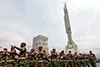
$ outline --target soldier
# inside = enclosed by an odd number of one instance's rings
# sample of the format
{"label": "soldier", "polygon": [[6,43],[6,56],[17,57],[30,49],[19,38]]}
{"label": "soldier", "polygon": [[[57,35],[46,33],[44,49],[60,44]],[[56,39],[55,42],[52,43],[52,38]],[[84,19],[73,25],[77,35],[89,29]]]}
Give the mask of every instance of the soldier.
{"label": "soldier", "polygon": [[7,63],[7,67],[14,67],[15,65],[15,60],[16,50],[15,50],[13,45],[11,45],[11,51],[7,51],[8,55]]}
{"label": "soldier", "polygon": [[58,55],[55,48],[53,48],[53,50],[51,54],[51,63],[50,67],[57,67],[57,55]]}
{"label": "soldier", "polygon": [[75,65],[75,67],[80,67],[79,60],[79,58],[76,51],[75,54],[74,59]]}
{"label": "soldier", "polygon": [[57,59],[59,66],[60,67],[61,67],[62,63],[61,65],[61,55],[62,57],[61,53],[61,51],[58,56],[58,61]]}
{"label": "soldier", "polygon": [[25,67],[26,62],[25,64],[26,54],[26,46],[25,48],[26,44],[25,42],[22,42],[20,47],[22,48],[19,48],[15,46],[14,47],[18,50],[20,51],[18,61],[18,65],[21,67],[21,66],[24,67]]}
{"label": "soldier", "polygon": [[95,54],[91,53],[93,52],[91,51],[90,50],[89,61],[92,66],[92,67],[96,67],[96,60],[95,62],[96,58]]}
{"label": "soldier", "polygon": [[39,49],[37,57],[38,57],[38,66],[40,67],[44,67],[44,62],[45,58],[44,51],[43,53],[42,48],[44,47],[40,46],[37,48]]}
{"label": "soldier", "polygon": [[68,58],[68,67],[74,67],[73,62],[73,57],[71,53],[71,51],[69,51]]}
{"label": "soldier", "polygon": [[7,48],[5,48],[4,47],[3,52],[0,53],[1,57],[0,61],[1,59],[1,65],[0,66],[3,67],[1,66],[5,67],[7,64],[6,60],[8,55],[7,52]]}
{"label": "soldier", "polygon": [[81,62],[82,58],[82,54],[80,52],[79,55],[79,63],[80,67],[82,67],[82,60]]}
{"label": "soldier", "polygon": [[61,62],[61,67],[67,67],[66,60],[66,55],[64,54],[64,50],[62,50],[61,53],[61,58],[60,56]]}
{"label": "soldier", "polygon": [[0,51],[0,67],[4,67],[5,57],[4,59],[3,51]]}
{"label": "soldier", "polygon": [[89,54],[87,54],[86,57],[86,65],[89,67],[90,67],[89,58]]}
{"label": "soldier", "polygon": [[47,62],[49,62],[47,54],[45,50],[43,50],[45,58],[44,61],[44,66],[47,67],[49,66],[49,63]]}
{"label": "soldier", "polygon": [[29,66],[31,67],[35,67],[36,58],[36,54],[35,49],[32,48],[30,53],[28,55]]}

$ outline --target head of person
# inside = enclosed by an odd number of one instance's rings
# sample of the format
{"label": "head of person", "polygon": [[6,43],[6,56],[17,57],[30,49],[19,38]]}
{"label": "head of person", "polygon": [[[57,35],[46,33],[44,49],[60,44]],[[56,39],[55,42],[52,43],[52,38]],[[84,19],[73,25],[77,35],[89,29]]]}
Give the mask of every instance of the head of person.
{"label": "head of person", "polygon": [[68,52],[71,54],[71,51]]}
{"label": "head of person", "polygon": [[47,53],[45,52],[47,51],[43,50],[44,53]]}
{"label": "head of person", "polygon": [[55,50],[57,49],[53,48],[53,52],[57,51]]}
{"label": "head of person", "polygon": [[60,51],[63,53],[61,54],[64,54],[64,50]]}
{"label": "head of person", "polygon": [[11,50],[14,50],[14,48],[15,47],[11,46]]}
{"label": "head of person", "polygon": [[81,55],[81,53],[78,54]]}
{"label": "head of person", "polygon": [[40,46],[38,48],[39,50],[43,50],[41,49],[44,47]]}
{"label": "head of person", "polygon": [[75,55],[77,55],[77,52],[75,52]]}
{"label": "head of person", "polygon": [[2,49],[6,52],[7,50],[7,48]]}
{"label": "head of person", "polygon": [[23,47],[27,45],[25,44],[27,43],[23,42],[21,43],[21,47]]}
{"label": "head of person", "polygon": [[32,47],[31,52],[34,52],[36,50],[33,48]]}
{"label": "head of person", "polygon": [[90,52],[91,55],[92,53],[92,51],[88,51]]}

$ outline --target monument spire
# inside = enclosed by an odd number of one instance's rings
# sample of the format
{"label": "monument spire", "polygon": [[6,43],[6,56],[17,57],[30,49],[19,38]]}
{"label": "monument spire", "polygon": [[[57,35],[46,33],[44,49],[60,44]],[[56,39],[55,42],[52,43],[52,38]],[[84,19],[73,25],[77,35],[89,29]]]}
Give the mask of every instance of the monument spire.
{"label": "monument spire", "polygon": [[72,35],[71,29],[70,22],[68,14],[68,9],[67,11],[66,3],[63,4],[65,4],[64,7],[64,16],[65,26],[65,30],[68,35],[68,43],[71,44],[72,44],[72,40],[73,42],[72,38],[71,33]]}
{"label": "monument spire", "polygon": [[68,14],[68,12],[67,7],[65,2],[64,5],[64,16],[65,26],[65,30],[68,36],[68,42],[66,48],[66,54],[69,50],[73,52],[71,53],[78,52],[79,54],[79,51],[77,47],[77,44],[76,46],[72,39],[72,35],[70,34],[72,34],[71,29],[70,22]]}

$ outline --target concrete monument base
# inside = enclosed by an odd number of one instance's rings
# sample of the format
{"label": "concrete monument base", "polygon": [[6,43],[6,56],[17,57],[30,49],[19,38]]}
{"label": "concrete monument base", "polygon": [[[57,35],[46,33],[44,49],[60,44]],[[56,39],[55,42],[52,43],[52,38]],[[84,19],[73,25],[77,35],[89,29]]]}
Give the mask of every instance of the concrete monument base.
{"label": "concrete monument base", "polygon": [[[78,48],[69,48],[68,44],[66,47],[65,45],[66,49],[65,47],[66,52],[65,50],[66,54],[69,53],[70,50],[73,55],[76,51],[79,55],[80,52]],[[76,44],[75,46],[77,46]]]}

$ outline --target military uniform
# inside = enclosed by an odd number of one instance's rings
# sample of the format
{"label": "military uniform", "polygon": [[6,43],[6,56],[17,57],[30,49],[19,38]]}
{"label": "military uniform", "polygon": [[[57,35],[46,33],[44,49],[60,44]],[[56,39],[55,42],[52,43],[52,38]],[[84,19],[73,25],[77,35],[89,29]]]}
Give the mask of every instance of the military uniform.
{"label": "military uniform", "polygon": [[6,63],[8,55],[7,52],[7,48],[4,48],[4,51],[2,57],[3,62],[3,66],[6,67],[7,65],[7,61]]}
{"label": "military uniform", "polygon": [[89,58],[89,60],[92,66],[95,67],[96,67],[96,62],[95,59],[96,61],[95,54],[91,53],[90,53]]}
{"label": "military uniform", "polygon": [[66,60],[66,55],[64,54],[64,50],[62,50],[61,57],[60,56],[61,62],[61,67],[67,67]]}
{"label": "military uniform", "polygon": [[86,66],[90,67],[89,59],[89,55],[86,55]]}
{"label": "military uniform", "polygon": [[53,50],[54,50],[51,54],[51,63],[50,67],[57,67],[58,63],[57,65],[57,58],[58,54],[54,51],[56,51],[55,47]]}
{"label": "military uniform", "polygon": [[34,51],[32,53],[31,51],[28,59],[29,65],[31,67],[35,67],[36,57],[36,53],[34,49],[30,49]]}
{"label": "military uniform", "polygon": [[7,66],[10,67],[14,67],[15,65],[15,60],[16,50],[11,50],[11,52],[8,52],[8,53]]}
{"label": "military uniform", "polygon": [[43,50],[45,58],[44,56],[44,66],[47,67],[49,66],[49,62],[46,51],[44,50]]}
{"label": "military uniform", "polygon": [[45,67],[44,64],[45,56],[43,51],[42,50],[42,46],[39,46],[39,49],[37,57],[38,57],[38,67]]}
{"label": "military uniform", "polygon": [[5,63],[6,53],[2,51],[0,51],[0,67],[4,67]]}
{"label": "military uniform", "polygon": [[21,48],[19,48],[15,46],[13,47],[19,50],[20,52],[19,53],[18,62],[17,62],[19,67],[25,67],[26,63],[26,52],[27,50],[25,46],[26,46],[26,43],[22,42],[21,44]]}
{"label": "military uniform", "polygon": [[23,47],[19,54],[18,62],[19,66],[25,66],[26,53],[26,47]]}
{"label": "military uniform", "polygon": [[68,60],[68,67],[74,67],[73,62],[73,57],[71,53],[71,51],[69,51]]}

